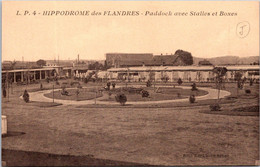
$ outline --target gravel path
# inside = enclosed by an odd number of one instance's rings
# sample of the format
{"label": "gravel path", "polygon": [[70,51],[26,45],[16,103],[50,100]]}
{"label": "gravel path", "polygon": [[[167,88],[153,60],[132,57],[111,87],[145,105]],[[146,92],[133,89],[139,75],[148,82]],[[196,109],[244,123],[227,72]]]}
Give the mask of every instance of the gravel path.
{"label": "gravel path", "polygon": [[[30,93],[30,97],[32,101],[47,102],[52,102],[53,100],[50,98],[44,96],[44,94],[50,93],[53,91],[51,90],[42,90],[44,91],[39,91]],[[213,99],[217,99],[218,91],[219,90],[211,88],[203,87],[199,87],[197,88],[208,92],[208,95],[198,96],[196,98],[197,101],[204,100]],[[182,99],[165,100],[155,101],[143,101],[127,102],[127,104],[157,104],[166,103],[181,102],[185,102],[189,101],[189,98],[186,98]],[[90,100],[78,101],[68,100],[54,99],[55,102],[60,103],[61,103],[64,105],[78,105],[95,104],[95,100],[94,99]],[[101,97],[96,99],[96,103],[99,104],[104,104],[111,105],[118,104],[117,102],[105,101],[99,101],[105,97]],[[223,90],[220,90],[220,98],[223,98],[230,95],[231,93],[227,91]],[[176,88],[189,89],[191,88],[187,86],[176,86]],[[159,86],[162,87],[171,87],[173,86],[169,86],[165,85],[166,86]],[[55,89],[54,91],[61,90],[59,89]],[[136,86],[134,87],[138,87],[140,86]]]}

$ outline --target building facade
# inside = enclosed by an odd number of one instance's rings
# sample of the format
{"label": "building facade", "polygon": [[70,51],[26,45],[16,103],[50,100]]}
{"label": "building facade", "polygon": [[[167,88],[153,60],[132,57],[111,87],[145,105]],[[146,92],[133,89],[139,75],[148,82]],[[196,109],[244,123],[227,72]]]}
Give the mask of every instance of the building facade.
{"label": "building facade", "polygon": [[[215,75],[213,72],[213,66],[170,66],[148,67],[144,66],[142,67],[117,68],[112,68],[107,71],[109,75],[107,75],[109,79],[118,80],[127,80],[135,82],[140,81],[148,81],[146,80],[159,81],[157,82],[164,81],[166,77],[168,82],[176,82],[180,78],[185,82],[214,82]],[[233,82],[235,79],[235,73],[238,72],[242,73],[243,77],[248,79],[250,78],[254,79],[259,80],[259,65],[245,65],[241,66],[225,66],[228,70],[224,78],[228,82]]]}

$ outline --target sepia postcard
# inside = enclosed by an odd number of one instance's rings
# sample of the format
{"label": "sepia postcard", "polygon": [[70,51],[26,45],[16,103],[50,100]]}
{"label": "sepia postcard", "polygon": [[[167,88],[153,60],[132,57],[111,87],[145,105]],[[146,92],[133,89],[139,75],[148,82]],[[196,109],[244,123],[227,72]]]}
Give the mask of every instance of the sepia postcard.
{"label": "sepia postcard", "polygon": [[1,166],[8,166],[210,166],[239,166],[260,166],[259,149],[259,1],[254,1],[2,1],[2,47],[1,118]]}

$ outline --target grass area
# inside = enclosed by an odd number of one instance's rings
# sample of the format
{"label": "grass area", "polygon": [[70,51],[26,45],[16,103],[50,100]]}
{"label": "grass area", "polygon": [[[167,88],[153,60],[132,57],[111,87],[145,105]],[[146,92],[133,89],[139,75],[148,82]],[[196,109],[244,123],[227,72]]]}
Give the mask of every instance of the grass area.
{"label": "grass area", "polygon": [[259,112],[259,105],[257,106],[252,106],[244,107],[236,108],[232,109],[232,111],[239,112]]}
{"label": "grass area", "polygon": [[[55,91],[54,92],[54,97],[55,99],[70,100],[80,101],[85,100],[90,100],[95,98],[96,96],[97,98],[102,97],[102,94],[100,93],[96,93],[96,89],[86,88],[79,89],[79,94],[76,93],[77,89],[76,88],[74,89],[66,89],[67,92],[68,90],[68,95],[62,95],[61,92],[62,92],[61,90]],[[50,98],[53,98],[53,92],[49,93],[43,95]]]}
{"label": "grass area", "polygon": [[61,155],[45,153],[36,152],[28,151],[20,151],[16,150],[2,149],[2,161],[5,161],[7,167],[8,166],[150,166],[146,164],[132,163],[131,162],[115,161],[111,160],[94,158],[92,155],[79,156],[67,155]]}
{"label": "grass area", "polygon": [[[27,104],[19,97],[24,90],[26,86],[15,86],[12,94],[10,94],[9,101],[2,99],[2,114],[7,116],[8,126],[8,131],[13,133],[13,135],[2,138],[3,155],[2,160],[6,162],[8,166],[17,165],[30,166],[29,161],[33,165],[39,166],[44,165],[56,166],[68,164],[71,166],[85,164],[102,166],[111,164],[120,166],[126,163],[162,165],[171,166],[186,165],[206,165],[210,166],[223,165],[255,165],[255,161],[259,159],[259,117],[255,116],[237,116],[220,114],[206,114],[201,111],[209,111],[209,104],[217,102],[214,100],[207,100],[192,104],[188,103],[178,103],[157,105],[123,106],[119,104],[115,106],[103,106],[99,104],[86,106],[64,105],[50,108],[36,107],[33,102]],[[221,109],[223,113],[229,111],[241,113],[246,113],[248,107],[258,105],[259,101],[259,85],[250,86],[246,85],[251,91],[251,95],[246,95],[244,90],[239,90],[239,96],[237,97],[235,83],[230,84],[226,84],[226,90],[231,91],[231,96],[220,100]],[[35,84],[30,86],[30,89],[37,88],[40,86]],[[205,84],[202,86],[214,87],[214,84]],[[243,107],[243,112],[239,111]],[[249,112],[253,114],[258,112]]]}
{"label": "grass area", "polygon": [[212,114],[226,115],[233,116],[255,116],[259,117],[259,106],[245,106],[247,107],[242,107],[230,109],[226,109],[219,111],[211,111],[205,110],[207,111],[201,111],[201,113]]}

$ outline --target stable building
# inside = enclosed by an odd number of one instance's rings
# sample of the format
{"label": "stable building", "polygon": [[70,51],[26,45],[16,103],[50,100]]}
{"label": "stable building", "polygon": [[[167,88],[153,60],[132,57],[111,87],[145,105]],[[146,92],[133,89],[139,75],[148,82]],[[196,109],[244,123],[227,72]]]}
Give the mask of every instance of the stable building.
{"label": "stable building", "polygon": [[[169,82],[176,82],[180,77],[183,81],[190,82],[209,82],[214,81],[215,76],[213,72],[213,66],[157,66],[147,67],[146,65],[141,67],[116,68],[108,69],[108,78],[111,79],[121,80],[128,79],[133,82],[150,80],[157,81],[163,81],[167,77]],[[234,76],[237,71],[242,73],[243,77],[248,78],[252,78],[259,79],[259,65],[242,65],[240,66],[225,66],[228,70],[224,79],[227,81],[234,81]]]}
{"label": "stable building", "polygon": [[61,77],[65,76],[70,77],[72,76],[72,69],[70,68],[65,68],[59,66],[55,66],[51,67],[47,67],[34,69],[24,69],[10,70],[2,71],[2,82],[4,82],[6,77],[8,77],[12,83],[19,83],[26,82],[26,81],[30,82],[33,80],[42,80],[47,78],[47,77],[51,78],[49,77],[61,76]]}

